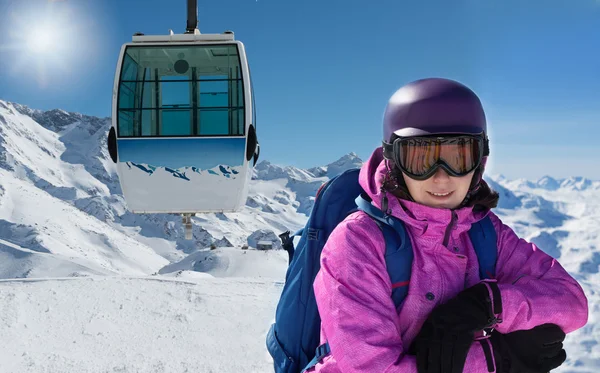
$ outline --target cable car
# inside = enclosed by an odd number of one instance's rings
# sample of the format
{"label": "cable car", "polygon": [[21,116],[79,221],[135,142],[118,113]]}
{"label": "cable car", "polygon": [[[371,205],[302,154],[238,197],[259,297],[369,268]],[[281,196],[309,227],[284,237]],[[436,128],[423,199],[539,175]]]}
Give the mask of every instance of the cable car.
{"label": "cable car", "polygon": [[186,229],[186,238],[191,240],[191,217],[197,213],[237,212],[245,205],[253,168],[257,161],[260,149],[257,139],[253,88],[244,45],[235,39],[233,32],[227,31],[221,34],[201,34],[197,28],[197,0],[188,0],[188,22],[185,34],[152,35],[134,34],[131,42],[122,45],[116,71],[112,101],[112,126],[109,132],[108,145],[110,156],[117,166],[118,177],[128,209],[135,213],[181,213]]}

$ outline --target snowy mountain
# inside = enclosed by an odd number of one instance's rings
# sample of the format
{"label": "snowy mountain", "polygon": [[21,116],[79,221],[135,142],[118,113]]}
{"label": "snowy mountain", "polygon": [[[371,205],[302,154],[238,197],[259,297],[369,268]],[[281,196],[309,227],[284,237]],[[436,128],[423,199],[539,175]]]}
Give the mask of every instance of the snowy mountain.
{"label": "snowy mountain", "polygon": [[[192,218],[194,240],[185,240],[181,216],[165,214],[150,215],[129,213],[105,142],[111,118],[97,118],[59,110],[39,111],[17,104],[0,101],[0,280],[0,346],[0,372],[210,372],[272,372],[263,339],[272,318],[287,266],[287,254],[284,250],[263,251],[255,249],[259,241],[272,241],[276,250],[281,247],[278,234],[303,226],[313,205],[315,192],[327,179],[364,162],[353,152],[327,165],[304,169],[276,165],[264,160],[257,164],[244,211],[237,213],[199,215]],[[557,372],[595,372],[600,365],[600,324],[597,319],[600,312],[600,182],[577,177],[558,179],[546,176],[538,180],[510,180],[500,175],[485,178],[502,195],[496,213],[518,233],[558,260],[582,284],[589,298],[590,320],[587,326],[567,338],[568,361]],[[144,172],[156,172],[152,165],[131,164]],[[186,175],[203,170],[171,170]],[[212,172],[235,172],[217,167]]]}
{"label": "snowy mountain", "polygon": [[167,167],[159,167],[148,164],[141,164],[133,162],[125,162],[130,169],[135,167],[149,175],[164,173],[170,175],[170,177],[177,177],[184,180],[190,181],[190,174],[197,174],[201,175],[206,174],[229,178],[233,178],[240,173],[240,167],[232,167],[228,165],[219,165],[209,169],[203,170],[196,167],[186,167],[174,169]]}

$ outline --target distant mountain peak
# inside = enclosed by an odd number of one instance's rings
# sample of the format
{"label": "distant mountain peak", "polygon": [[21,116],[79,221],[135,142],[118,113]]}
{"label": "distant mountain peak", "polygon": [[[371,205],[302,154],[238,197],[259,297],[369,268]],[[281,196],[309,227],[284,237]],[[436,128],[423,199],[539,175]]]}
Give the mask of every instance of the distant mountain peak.
{"label": "distant mountain peak", "polygon": [[568,188],[582,191],[594,186],[600,186],[600,182],[594,182],[587,178],[579,176],[573,176],[563,180],[560,184],[560,187],[564,188]]}
{"label": "distant mountain peak", "polygon": [[86,121],[97,127],[105,126],[106,121],[110,119],[109,117],[101,118],[74,112],[68,112],[62,109],[54,108],[56,109],[47,110],[33,109],[28,106],[16,103],[6,102],[6,104],[10,105],[20,114],[28,116],[41,125],[46,128],[56,132],[60,132],[70,125],[79,121]]}
{"label": "distant mountain peak", "polygon": [[560,187],[560,183],[557,180],[550,176],[546,175],[539,179],[536,184],[544,189],[553,191],[558,189]]}

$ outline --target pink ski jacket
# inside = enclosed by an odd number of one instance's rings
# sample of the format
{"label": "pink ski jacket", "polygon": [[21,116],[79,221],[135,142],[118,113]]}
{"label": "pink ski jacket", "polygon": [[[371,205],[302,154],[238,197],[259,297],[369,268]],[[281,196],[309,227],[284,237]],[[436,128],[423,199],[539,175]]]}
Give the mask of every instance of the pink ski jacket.
{"label": "pink ski jacket", "polygon": [[[387,372],[417,373],[416,358],[406,352],[434,307],[456,296],[459,292],[480,282],[478,261],[468,235],[472,223],[490,215],[498,235],[498,256],[496,274],[503,304],[502,322],[495,327],[501,334],[531,328],[546,323],[555,323],[567,334],[587,324],[588,310],[587,299],[581,287],[562,267],[558,262],[532,244],[520,238],[491,211],[474,212],[471,206],[455,210],[431,208],[412,202],[399,199],[388,193],[389,207],[393,215],[404,222],[411,239],[414,255],[408,294],[397,310],[391,298],[392,287],[384,259],[385,245],[381,231],[372,219],[362,212],[356,212],[348,217],[334,229],[322,251],[321,268],[314,282],[315,297],[321,318],[321,342],[329,341],[331,353],[309,371],[322,373]],[[381,209],[381,181],[386,171],[381,148],[377,148],[360,172],[360,184],[372,199],[374,205]],[[466,373],[488,371],[483,349],[478,341],[472,344],[464,369]]]}

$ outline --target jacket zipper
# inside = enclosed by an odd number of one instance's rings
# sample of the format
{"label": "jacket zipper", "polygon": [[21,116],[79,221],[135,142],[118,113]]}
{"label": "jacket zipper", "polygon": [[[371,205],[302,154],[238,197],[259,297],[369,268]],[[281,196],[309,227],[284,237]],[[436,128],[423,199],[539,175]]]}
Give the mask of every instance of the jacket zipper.
{"label": "jacket zipper", "polygon": [[452,211],[451,221],[450,222],[446,230],[443,243],[444,246],[447,246],[450,236],[450,234],[452,230],[453,229],[457,219],[457,215],[455,211]]}

